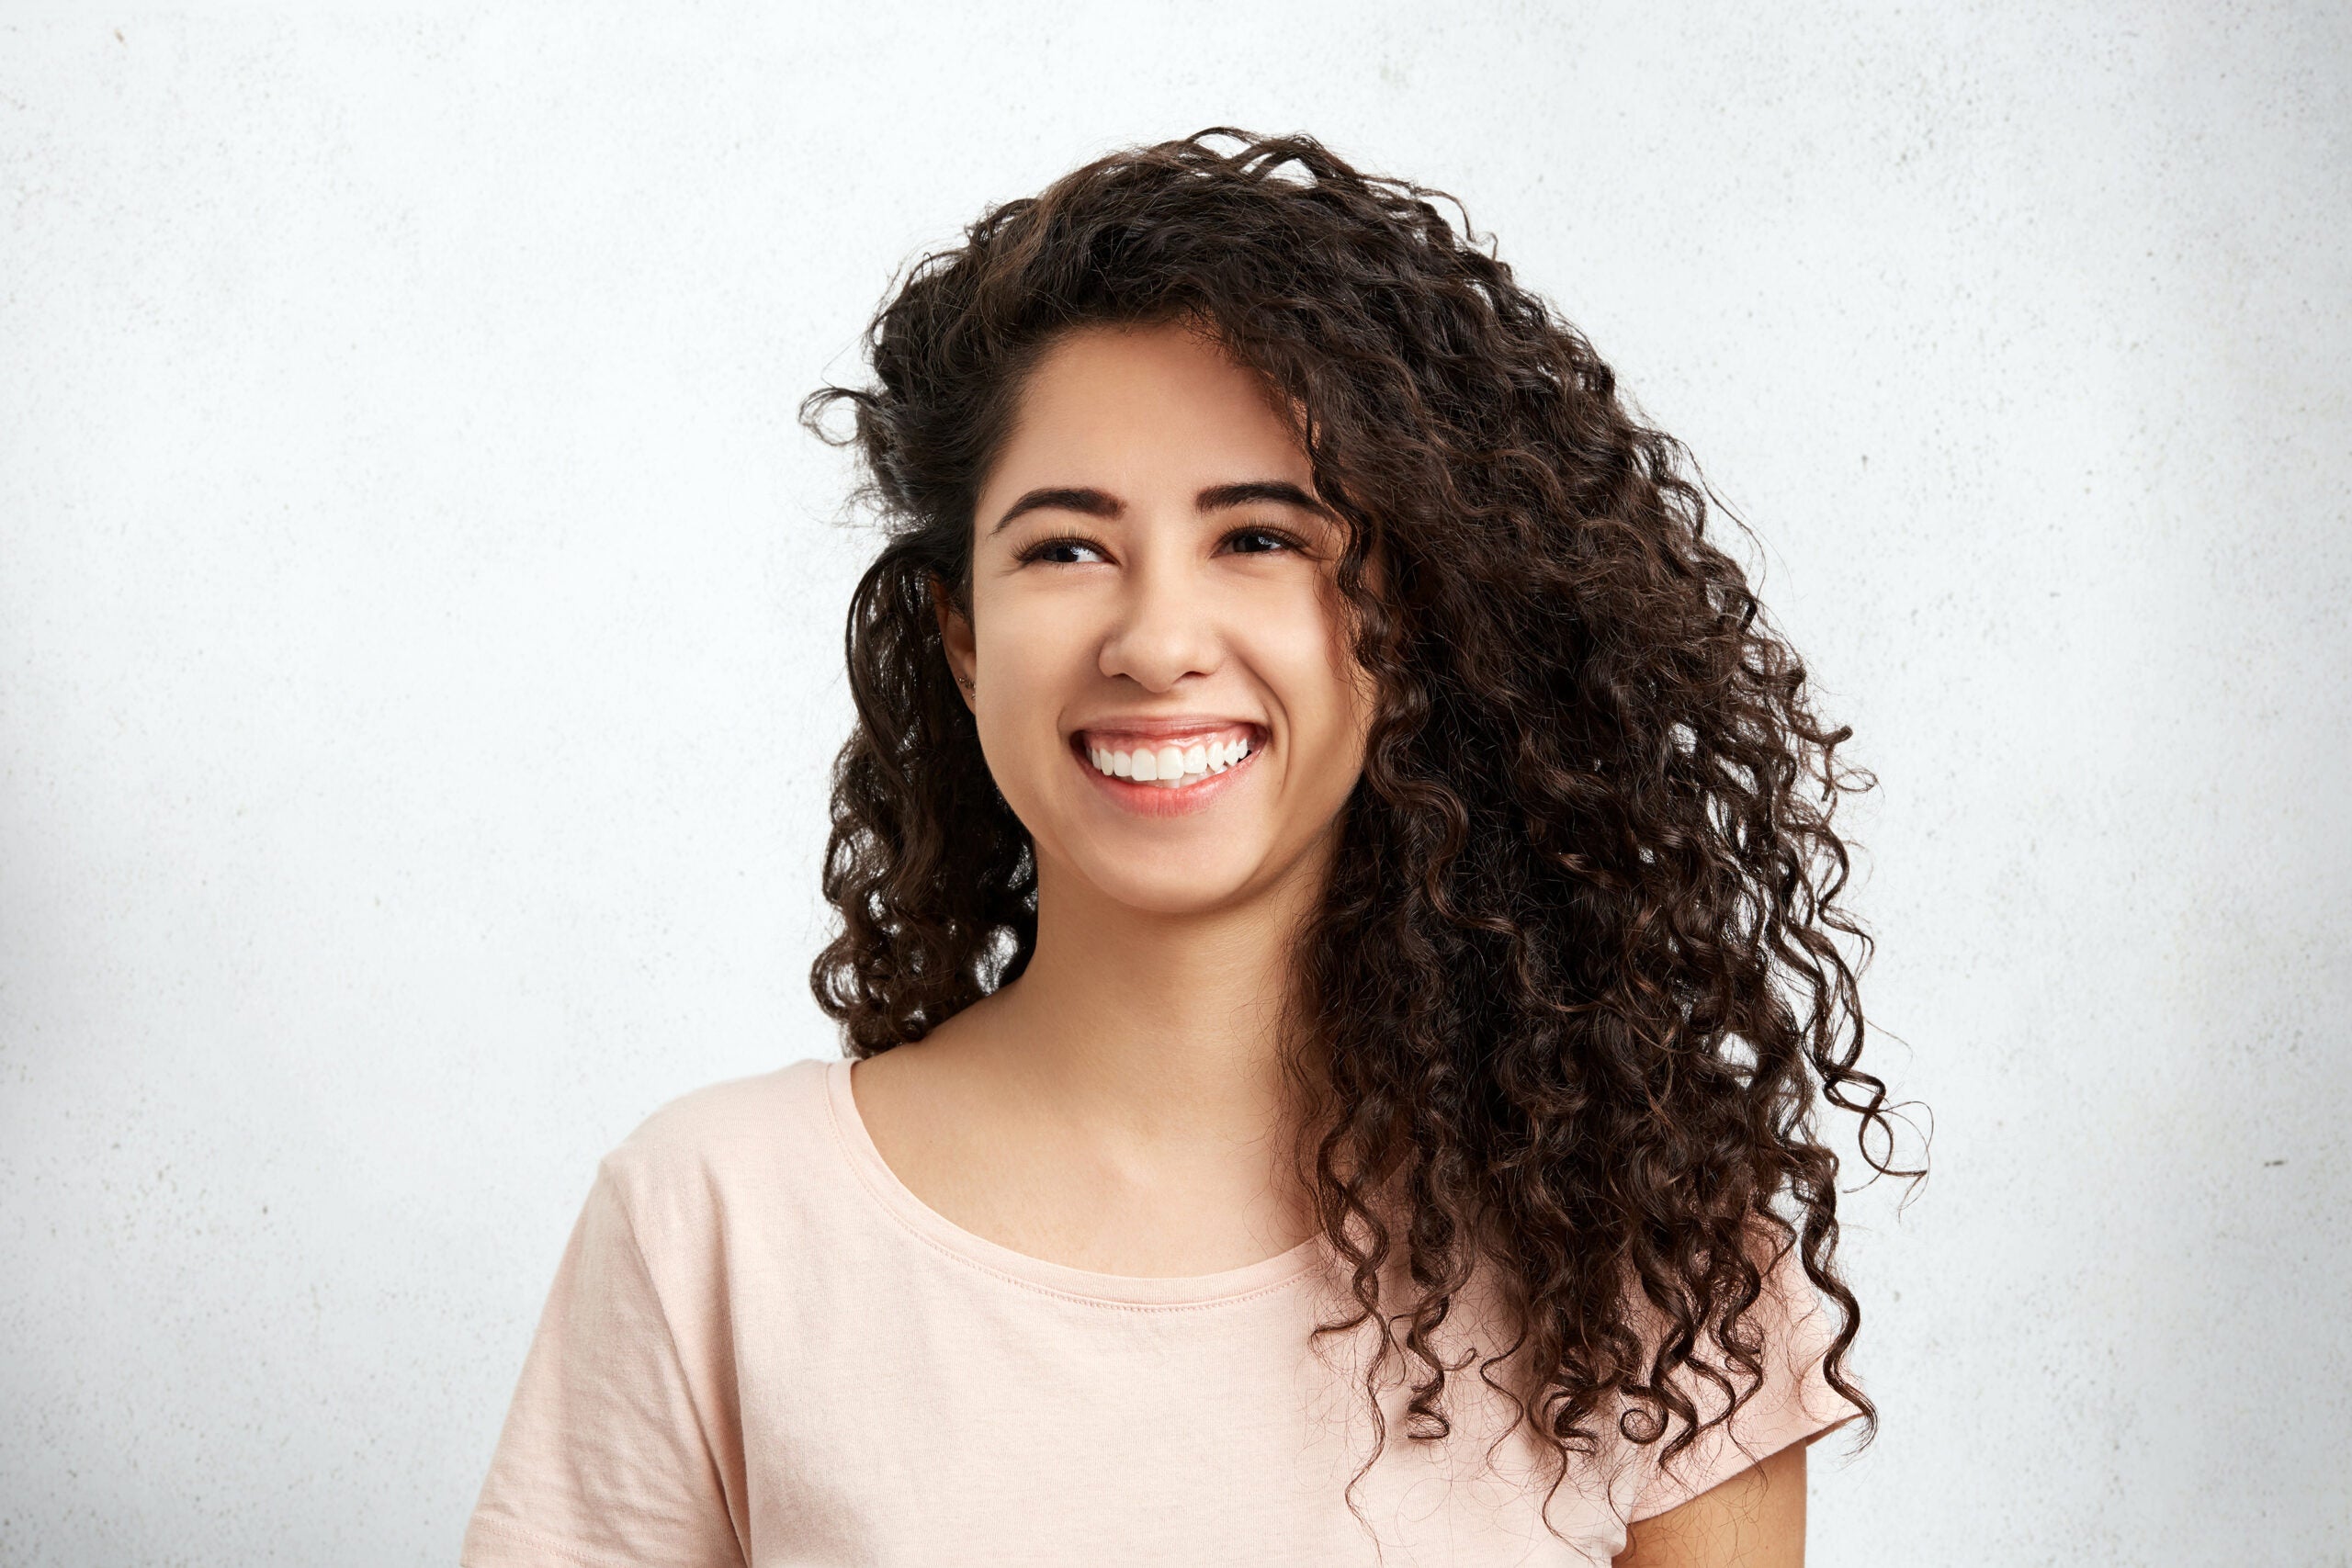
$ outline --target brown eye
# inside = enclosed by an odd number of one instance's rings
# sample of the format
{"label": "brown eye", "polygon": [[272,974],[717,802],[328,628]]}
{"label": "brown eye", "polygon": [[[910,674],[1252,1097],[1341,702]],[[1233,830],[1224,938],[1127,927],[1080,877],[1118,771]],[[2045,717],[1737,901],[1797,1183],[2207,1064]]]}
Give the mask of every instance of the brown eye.
{"label": "brown eye", "polygon": [[1076,552],[1093,551],[1100,555],[1100,547],[1091,541],[1072,536],[1061,536],[1037,541],[1018,553],[1016,559],[1023,564],[1044,559],[1049,564],[1084,564],[1083,559]]}
{"label": "brown eye", "polygon": [[1262,527],[1252,527],[1235,531],[1227,536],[1227,542],[1236,547],[1238,553],[1272,553],[1282,550],[1298,550],[1304,547],[1300,541],[1282,531]]}

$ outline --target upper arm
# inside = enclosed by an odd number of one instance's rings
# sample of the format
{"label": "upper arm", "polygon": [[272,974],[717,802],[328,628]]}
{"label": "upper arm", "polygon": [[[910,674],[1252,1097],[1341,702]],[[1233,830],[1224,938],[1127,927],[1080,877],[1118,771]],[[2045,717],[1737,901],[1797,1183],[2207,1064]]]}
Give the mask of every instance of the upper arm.
{"label": "upper arm", "polygon": [[1805,1443],[1794,1442],[1683,1503],[1630,1526],[1626,1549],[1614,1559],[1615,1568],[1803,1568],[1806,1492]]}
{"label": "upper arm", "polygon": [[1791,1247],[1769,1269],[1748,1322],[1761,1338],[1760,1353],[1742,1370],[1717,1337],[1668,1378],[1690,1402],[1684,1418],[1697,1425],[1689,1447],[1668,1463],[1662,1440],[1639,1462],[1623,1517],[1630,1521],[1626,1546],[1616,1562],[1638,1568],[1791,1568],[1803,1562],[1806,1446],[1817,1438],[1864,1415],[1862,1408],[1827,1382],[1826,1353],[1835,1337]]}
{"label": "upper arm", "polygon": [[630,1564],[632,1568],[705,1568],[743,1561],[720,1445],[713,1446],[713,1420],[726,1408],[697,1335],[695,1354],[682,1358],[675,1330],[607,1161],[575,1224],[528,1352],[460,1552],[468,1568],[536,1568],[556,1562]]}

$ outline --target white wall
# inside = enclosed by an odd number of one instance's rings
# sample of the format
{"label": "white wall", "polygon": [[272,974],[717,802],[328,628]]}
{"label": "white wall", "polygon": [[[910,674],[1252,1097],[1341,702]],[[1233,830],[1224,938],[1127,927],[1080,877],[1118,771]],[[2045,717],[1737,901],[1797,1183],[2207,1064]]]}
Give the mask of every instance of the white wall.
{"label": "white wall", "polygon": [[2347,330],[2352,28],[2344,6],[1893,7],[1378,5],[1250,8],[707,7],[623,24],[557,10],[172,20],[49,9],[0,16],[0,1562],[80,1564],[449,1562],[549,1274],[597,1155],[672,1094],[832,1046],[808,993],[825,761],[846,724],[837,630],[865,542],[831,525],[847,471],[793,426],[795,400],[835,374],[895,267],[977,213],[1108,147],[1221,123],[1311,130],[1362,164],[1446,187],[1595,341],[1765,541],[1765,593],[1883,787],[1859,814],[1880,1067],[1937,1113],[1936,1177],[1899,1221],[1885,1186],[1856,1201],[1850,1251],[1871,1305],[1859,1362],[1885,1412],[1883,1440],[1850,1465],[1815,1450],[1815,1561],[1836,1565],[2346,1562],[2347,1010],[2352,1010]]}

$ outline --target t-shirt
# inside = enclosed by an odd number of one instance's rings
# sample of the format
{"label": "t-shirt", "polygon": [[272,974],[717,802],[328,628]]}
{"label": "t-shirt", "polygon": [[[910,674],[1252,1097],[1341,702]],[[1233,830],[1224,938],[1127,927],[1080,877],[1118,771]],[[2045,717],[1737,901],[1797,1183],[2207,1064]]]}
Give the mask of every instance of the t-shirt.
{"label": "t-shirt", "polygon": [[657,1111],[602,1161],[561,1259],[461,1550],[466,1568],[827,1568],[853,1564],[1605,1564],[1624,1544],[1626,1521],[1665,1510],[1769,1454],[1858,1414],[1820,1376],[1828,1330],[1802,1277],[1770,1276],[1767,1378],[1727,1434],[1719,1427],[1660,1473],[1655,1450],[1604,1431],[1610,1446],[1570,1470],[1549,1503],[1554,1536],[1537,1516],[1545,1481],[1532,1437],[1503,1442],[1511,1413],[1470,1368],[1447,1379],[1452,1436],[1430,1443],[1406,1435],[1406,1391],[1388,1379],[1389,1439],[1350,1498],[1343,1494],[1372,1447],[1361,1370],[1376,1326],[1309,1344],[1308,1332],[1344,1303],[1336,1255],[1319,1235],[1278,1257],[1210,1275],[1159,1279],[1096,1273],[1027,1256],[961,1228],[924,1204],[889,1169],[859,1119],[846,1060],[811,1060],[693,1092]]}

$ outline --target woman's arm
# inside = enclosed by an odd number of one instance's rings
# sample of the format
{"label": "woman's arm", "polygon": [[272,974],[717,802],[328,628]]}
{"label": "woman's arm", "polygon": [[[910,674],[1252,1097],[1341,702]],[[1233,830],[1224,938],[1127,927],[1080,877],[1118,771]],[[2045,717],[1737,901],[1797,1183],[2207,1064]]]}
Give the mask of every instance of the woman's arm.
{"label": "woman's arm", "polygon": [[1805,1443],[1794,1442],[1693,1498],[1630,1526],[1627,1549],[1614,1559],[1614,1568],[1803,1568],[1806,1494]]}

